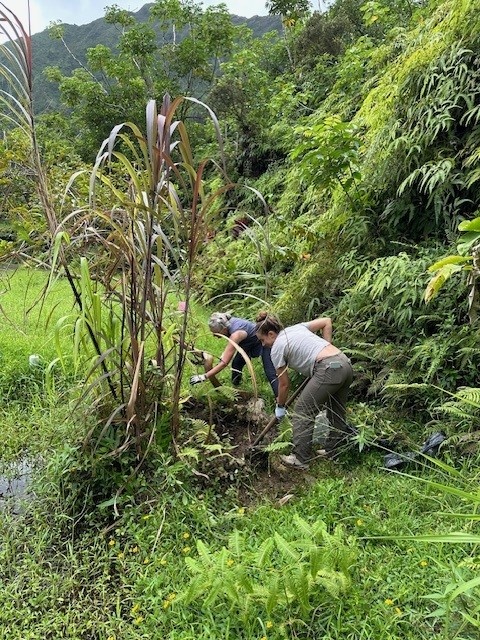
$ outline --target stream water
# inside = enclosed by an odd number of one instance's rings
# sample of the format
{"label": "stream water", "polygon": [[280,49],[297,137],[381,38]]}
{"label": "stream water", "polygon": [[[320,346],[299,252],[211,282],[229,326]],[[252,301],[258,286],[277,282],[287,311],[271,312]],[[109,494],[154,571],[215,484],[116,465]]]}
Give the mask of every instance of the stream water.
{"label": "stream water", "polygon": [[29,483],[32,473],[32,466],[30,462],[26,460],[21,460],[3,471],[2,475],[0,475],[0,511],[7,508],[14,512],[19,512],[21,508],[21,504],[24,499],[28,497],[28,491]]}

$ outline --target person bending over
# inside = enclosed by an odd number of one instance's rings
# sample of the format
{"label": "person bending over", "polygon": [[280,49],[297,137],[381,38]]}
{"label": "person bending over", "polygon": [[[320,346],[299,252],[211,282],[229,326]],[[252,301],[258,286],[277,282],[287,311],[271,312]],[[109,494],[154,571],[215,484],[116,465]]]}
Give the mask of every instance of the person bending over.
{"label": "person bending over", "polygon": [[[347,435],[347,426],[345,421],[346,403],[353,376],[352,366],[347,356],[331,343],[332,335],[332,322],[330,318],[323,317],[284,328],[277,317],[262,311],[257,318],[256,335],[265,348],[271,348],[271,357],[279,383],[275,413],[279,420],[286,414],[285,406],[290,385],[288,373],[289,367],[310,379],[296,401],[292,417],[293,439],[293,449],[290,455],[281,456],[281,460],[286,465],[300,469],[307,469],[312,457],[312,443],[315,418],[324,406],[327,411],[327,416],[332,426],[326,444],[326,455],[332,458]],[[321,330],[322,336],[316,334]]]}
{"label": "person bending over", "polygon": [[232,385],[237,386],[241,383],[243,368],[247,364],[243,356],[230,341],[239,345],[249,358],[261,357],[265,374],[276,398],[278,394],[278,382],[276,372],[270,356],[270,348],[263,345],[256,335],[256,324],[245,319],[232,316],[227,313],[214,312],[210,317],[208,325],[212,333],[226,336],[230,339],[221,356],[218,364],[204,374],[195,375],[190,378],[190,384],[197,384],[215,376],[232,362]]}

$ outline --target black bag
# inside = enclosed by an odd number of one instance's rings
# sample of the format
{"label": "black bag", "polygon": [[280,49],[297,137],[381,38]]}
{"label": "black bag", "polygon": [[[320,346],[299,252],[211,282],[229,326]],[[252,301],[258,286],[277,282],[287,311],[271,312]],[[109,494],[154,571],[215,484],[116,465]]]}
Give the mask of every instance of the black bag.
{"label": "black bag", "polygon": [[436,432],[427,438],[421,447],[419,453],[415,452],[409,452],[400,454],[396,453],[390,453],[384,456],[384,467],[390,470],[397,470],[409,463],[414,462],[418,457],[420,453],[432,457],[436,457],[439,451],[440,445],[446,440],[446,436],[444,432]]}

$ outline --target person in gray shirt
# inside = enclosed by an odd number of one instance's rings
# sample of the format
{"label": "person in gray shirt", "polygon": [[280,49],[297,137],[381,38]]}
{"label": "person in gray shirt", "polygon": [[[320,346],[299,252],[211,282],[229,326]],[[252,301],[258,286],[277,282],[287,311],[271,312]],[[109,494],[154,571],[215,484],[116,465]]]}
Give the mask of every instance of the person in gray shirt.
{"label": "person in gray shirt", "polygon": [[[285,406],[290,384],[288,368],[295,370],[309,379],[296,401],[292,417],[293,439],[293,449],[291,454],[280,456],[285,465],[299,469],[307,469],[312,458],[312,441],[316,415],[325,407],[329,421],[332,426],[326,444],[326,455],[333,458],[347,435],[348,429],[345,421],[346,405],[349,389],[353,379],[353,371],[350,360],[336,347],[332,344],[332,322],[330,318],[323,317],[284,328],[277,317],[262,311],[256,319],[256,335],[265,348],[272,348],[270,353],[279,383],[275,412],[277,419],[281,420],[286,414]],[[323,335],[316,335],[319,330]]]}

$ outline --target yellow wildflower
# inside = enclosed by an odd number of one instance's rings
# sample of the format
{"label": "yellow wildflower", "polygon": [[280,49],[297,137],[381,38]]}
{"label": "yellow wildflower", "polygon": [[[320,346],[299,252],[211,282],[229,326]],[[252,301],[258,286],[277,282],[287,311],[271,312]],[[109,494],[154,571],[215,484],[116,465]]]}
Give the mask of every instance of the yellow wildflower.
{"label": "yellow wildflower", "polygon": [[167,600],[172,601],[176,598],[176,593],[171,593],[167,598]]}
{"label": "yellow wildflower", "polygon": [[227,566],[232,567],[230,566],[234,565],[234,560],[230,558],[230,559],[227,560]]}
{"label": "yellow wildflower", "polygon": [[383,602],[388,606],[392,606],[394,603],[394,601],[392,599],[388,598]]}
{"label": "yellow wildflower", "polygon": [[187,540],[188,539],[190,538],[190,533],[188,532],[184,532],[183,535],[183,539]]}
{"label": "yellow wildflower", "polygon": [[138,553],[139,549],[138,550],[138,546],[135,546],[131,549],[131,553]]}
{"label": "yellow wildflower", "polygon": [[402,611],[399,607],[395,607],[395,613],[400,616],[401,614],[402,616]]}
{"label": "yellow wildflower", "polygon": [[117,556],[119,559],[123,559],[124,558],[124,554],[123,552],[119,552]]}
{"label": "yellow wildflower", "polygon": [[148,557],[146,557],[143,562],[145,564],[149,564],[150,561]]}
{"label": "yellow wildflower", "polygon": [[140,606],[137,602],[132,608],[130,612],[130,615],[133,617],[135,617],[137,613],[140,609]]}
{"label": "yellow wildflower", "polygon": [[245,508],[242,507],[238,509],[238,514],[240,515],[244,515],[245,511]]}
{"label": "yellow wildflower", "polygon": [[428,563],[426,560],[422,560],[420,563],[420,566],[425,567],[429,564]]}
{"label": "yellow wildflower", "polygon": [[163,557],[160,561],[160,564],[164,566],[165,565],[167,564],[167,560],[164,558]]}
{"label": "yellow wildflower", "polygon": [[191,547],[187,546],[182,549],[182,551],[185,555],[186,554],[190,553],[191,549]]}
{"label": "yellow wildflower", "polygon": [[110,547],[114,546],[116,543],[117,542],[113,539],[110,539],[108,543]]}
{"label": "yellow wildflower", "polygon": [[143,616],[139,616],[135,618],[134,623],[134,624],[139,625],[144,619],[144,617]]}
{"label": "yellow wildflower", "polygon": [[266,627],[267,629],[271,629],[273,626],[273,622],[269,620],[266,623]]}
{"label": "yellow wildflower", "polygon": [[363,520],[361,519],[357,519],[356,524],[358,526],[362,526],[363,524]]}

